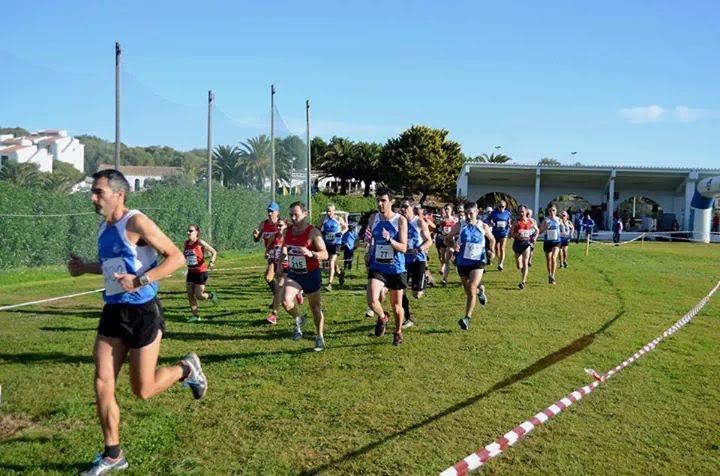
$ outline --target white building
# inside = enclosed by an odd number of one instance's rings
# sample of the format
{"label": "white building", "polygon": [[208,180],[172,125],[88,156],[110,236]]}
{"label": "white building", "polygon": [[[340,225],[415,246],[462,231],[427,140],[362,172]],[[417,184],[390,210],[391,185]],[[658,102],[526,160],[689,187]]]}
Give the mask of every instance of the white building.
{"label": "white building", "polygon": [[[129,183],[132,191],[138,191],[145,187],[145,182],[150,179],[159,180],[171,176],[179,176],[183,175],[183,167],[146,166],[120,166],[119,171],[125,176]],[[111,164],[99,164],[98,171],[116,168]]]}
{"label": "white building", "polygon": [[665,168],[661,167],[599,166],[552,166],[486,163],[467,163],[463,166],[457,181],[457,195],[476,200],[491,192],[501,192],[514,197],[519,203],[528,205],[538,211],[543,210],[560,196],[570,194],[581,196],[592,207],[602,211],[603,223],[607,225],[619,204],[633,197],[645,197],[650,199],[666,213],[674,214],[682,230],[689,230],[690,204],[698,180],[720,175],[720,169]]}
{"label": "white building", "polygon": [[30,135],[17,138],[10,134],[0,135],[0,170],[5,163],[11,161],[22,163],[37,163],[41,172],[52,172],[53,159],[70,164],[80,172],[84,172],[84,145],[80,143],[78,139],[69,136],[66,130],[41,130]]}

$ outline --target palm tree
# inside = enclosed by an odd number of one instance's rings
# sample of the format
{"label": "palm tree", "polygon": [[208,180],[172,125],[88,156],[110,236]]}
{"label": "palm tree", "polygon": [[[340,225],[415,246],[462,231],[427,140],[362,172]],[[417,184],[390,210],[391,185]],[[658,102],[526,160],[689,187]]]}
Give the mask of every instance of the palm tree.
{"label": "palm tree", "polygon": [[234,185],[238,183],[241,161],[241,154],[240,150],[237,146],[221,145],[215,148],[213,152],[213,159],[216,172],[220,177],[221,182],[223,186]]}
{"label": "palm tree", "polygon": [[472,160],[473,162],[488,163],[504,163],[508,162],[512,160],[509,156],[502,154],[497,154],[493,153],[489,154],[483,153],[482,155],[474,157]]}
{"label": "palm tree", "polygon": [[247,139],[246,143],[240,143],[240,153],[241,157],[240,166],[242,181],[245,187],[261,191],[264,190],[266,182],[271,179],[271,143],[270,138],[263,134],[256,137]]}
{"label": "palm tree", "polygon": [[347,183],[354,175],[352,156],[353,142],[346,138],[333,137],[328,145],[327,150],[323,156],[318,159],[317,167],[323,172],[325,176],[332,176],[340,180],[340,194],[345,195],[347,191]]}
{"label": "palm tree", "polygon": [[351,157],[353,165],[354,178],[364,180],[364,191],[363,196],[370,196],[370,188],[372,181],[380,181],[380,162],[379,162],[382,146],[376,143],[359,142],[353,146],[351,153]]}

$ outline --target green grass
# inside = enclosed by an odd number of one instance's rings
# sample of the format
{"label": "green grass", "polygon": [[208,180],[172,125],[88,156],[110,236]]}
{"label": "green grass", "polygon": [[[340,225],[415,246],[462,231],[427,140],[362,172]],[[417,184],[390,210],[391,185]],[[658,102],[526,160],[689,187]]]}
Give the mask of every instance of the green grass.
{"label": "green grass", "polygon": [[[209,283],[221,293],[219,307],[203,306],[205,323],[188,325],[183,277],[170,278],[161,286],[168,331],[163,343],[161,363],[171,363],[192,349],[200,355],[211,384],[207,397],[199,402],[178,386],[144,403],[131,395],[125,368],[117,388],[122,414],[121,437],[131,466],[128,474],[399,474],[435,474],[498,437],[549,404],[589,381],[583,367],[606,371],[657,336],[690,309],[718,280],[719,247],[685,244],[638,243],[622,247],[596,247],[584,258],[581,247],[571,246],[571,268],[558,271],[558,285],[547,286],[541,256],[537,255],[526,290],[517,290],[518,273],[506,262],[506,271],[487,273],[488,306],[477,308],[471,331],[461,333],[455,321],[463,314],[464,299],[455,273],[448,288],[430,289],[425,299],[411,302],[419,326],[406,331],[402,347],[392,347],[390,334],[380,339],[372,337],[373,321],[364,317],[364,273],[359,268],[344,287],[322,295],[327,319],[325,353],[312,352],[312,331],[300,342],[292,342],[290,320],[283,312],[276,327],[264,326],[269,294],[257,268],[216,273]],[[577,474],[720,473],[720,369],[717,347],[720,336],[720,294],[691,323],[647,355],[485,467],[491,474]],[[4,387],[0,418],[23,420],[31,425],[0,442],[0,473],[72,474],[83,468],[103,444],[94,412],[92,346],[101,302],[97,294],[77,298],[0,312],[0,383]],[[60,267],[25,273],[18,281],[11,272],[0,275],[0,305],[100,288],[100,277],[67,278]],[[224,254],[217,267],[262,266],[260,255]]]}

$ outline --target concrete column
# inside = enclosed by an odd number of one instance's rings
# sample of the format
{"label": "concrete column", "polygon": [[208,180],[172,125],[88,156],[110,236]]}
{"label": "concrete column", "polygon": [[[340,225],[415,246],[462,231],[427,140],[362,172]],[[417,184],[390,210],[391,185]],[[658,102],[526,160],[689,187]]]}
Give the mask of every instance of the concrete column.
{"label": "concrete column", "polygon": [[470,165],[464,165],[458,178],[457,185],[457,191],[456,195],[460,197],[465,197],[469,200],[474,200],[474,198],[469,196],[469,175]]}
{"label": "concrete column", "polygon": [[537,167],[536,170],[535,184],[534,205],[534,216],[537,217],[540,211],[540,181],[541,171],[540,167]]}
{"label": "concrete column", "polygon": [[612,223],[614,208],[615,181],[616,174],[616,170],[614,168],[611,172],[608,188],[607,214],[606,225],[608,229],[612,230]]}
{"label": "concrete column", "polygon": [[696,180],[698,179],[699,175],[697,171],[692,171],[688,176],[688,178],[685,184],[685,207],[683,219],[683,230],[689,230],[690,223],[691,203],[696,187]]}

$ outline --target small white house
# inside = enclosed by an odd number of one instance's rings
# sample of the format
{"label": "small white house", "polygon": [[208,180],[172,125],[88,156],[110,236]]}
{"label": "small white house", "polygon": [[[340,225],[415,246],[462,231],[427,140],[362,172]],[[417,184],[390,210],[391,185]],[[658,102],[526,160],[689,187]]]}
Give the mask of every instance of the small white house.
{"label": "small white house", "polygon": [[78,139],[69,136],[66,130],[41,130],[28,136],[20,137],[15,137],[11,134],[0,135],[0,170],[5,163],[12,161],[19,163],[25,163],[29,162],[38,164],[39,170],[43,172],[52,172],[52,162],[56,160],[68,163],[81,172],[84,170],[84,145],[80,143]]}
{"label": "small white house", "polygon": [[[172,176],[179,176],[183,175],[183,167],[142,166],[120,166],[119,171],[125,176],[129,183],[132,191],[138,191],[145,187],[145,182],[149,179],[160,180]],[[99,164],[98,171],[116,168],[111,164]]]}

